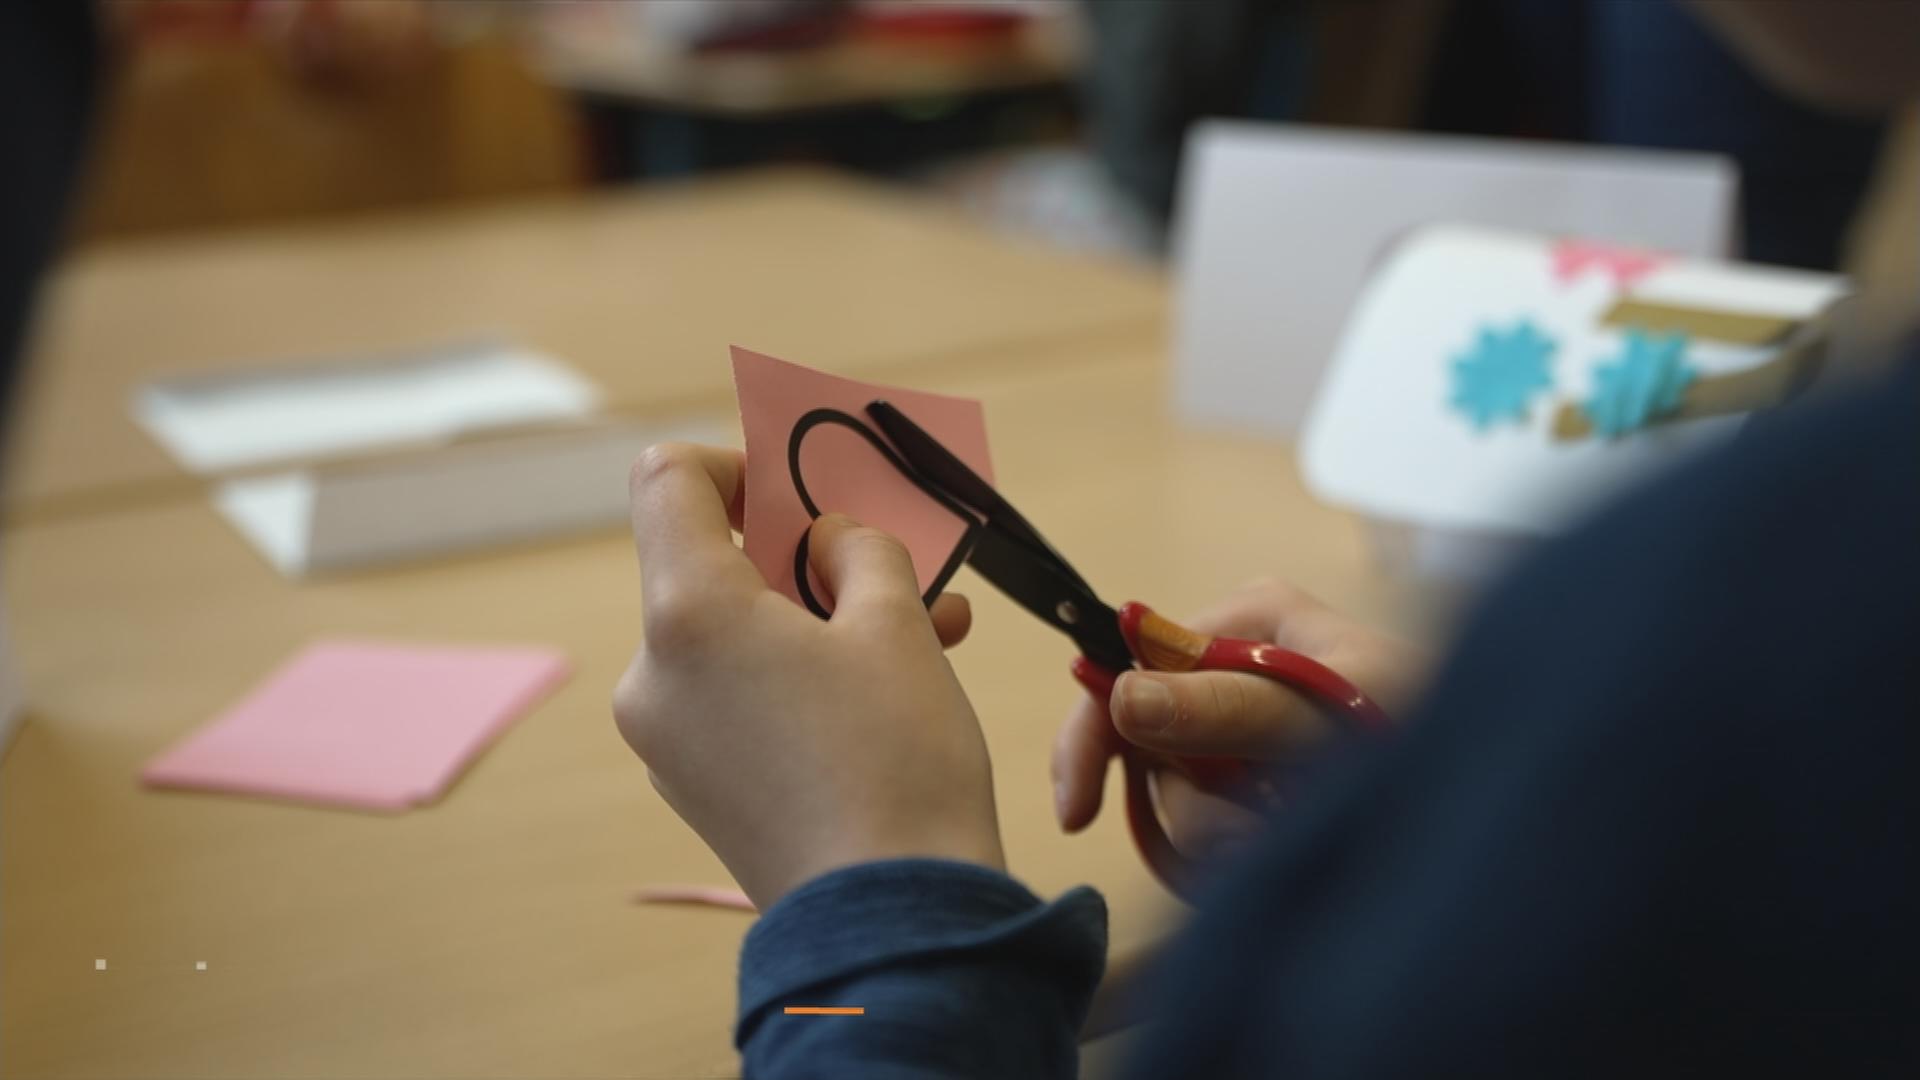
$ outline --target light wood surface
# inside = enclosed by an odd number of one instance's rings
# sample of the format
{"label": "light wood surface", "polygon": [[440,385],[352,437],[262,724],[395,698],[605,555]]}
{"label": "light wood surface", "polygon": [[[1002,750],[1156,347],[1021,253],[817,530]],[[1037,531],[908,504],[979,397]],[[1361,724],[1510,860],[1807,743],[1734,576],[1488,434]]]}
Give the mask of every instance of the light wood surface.
{"label": "light wood surface", "polygon": [[[640,633],[635,559],[621,530],[303,584],[279,579],[124,417],[124,397],[143,379],[257,359],[360,350],[490,328],[554,351],[600,380],[622,411],[665,418],[725,418],[733,408],[724,344],[734,340],[842,372],[984,399],[1000,483],[1111,601],[1140,597],[1177,616],[1264,572],[1297,579],[1361,616],[1410,626],[1430,605],[1374,575],[1358,524],[1309,500],[1284,447],[1177,432],[1164,405],[1164,286],[1150,273],[1039,252],[991,237],[888,191],[816,174],[779,174],[678,191],[96,250],[79,256],[56,281],[18,449],[0,572],[30,711],[0,770],[0,1075],[44,1077],[687,1077],[737,1074],[730,1042],[734,965],[746,918],[730,912],[633,906],[628,894],[646,882],[726,880],[716,861],[658,800],[611,725],[607,698]],[[397,817],[139,788],[138,766],[240,696],[305,642],[328,637],[554,645],[577,665],[571,681],[490,749],[439,805]],[[1109,896],[1116,953],[1135,952],[1163,934],[1178,910],[1147,877],[1114,814],[1072,839],[1053,828],[1045,763],[1056,723],[1079,692],[1065,672],[1071,646],[963,572],[955,585],[975,597],[975,636],[952,655],[987,730],[1012,868],[1043,895],[1089,881]]]}
{"label": "light wood surface", "polygon": [[[301,586],[278,579],[200,499],[17,525],[6,531],[5,583],[33,711],[0,772],[1,997],[0,1068],[6,1075],[198,1077],[726,1076],[738,1071],[729,1040],[736,949],[747,919],[728,912],[631,906],[626,893],[646,881],[724,881],[718,864],[656,798],[609,721],[609,691],[639,634],[637,576],[627,538],[615,533]],[[1357,523],[1308,499],[1283,447],[1176,433],[1166,415],[1159,341],[1096,336],[1020,349],[1017,364],[898,373],[904,383],[984,398],[1001,485],[1111,600],[1139,597],[1182,614],[1260,572],[1294,577],[1362,615],[1399,623],[1417,616],[1411,598],[1373,576]],[[141,762],[215,713],[303,643],[328,634],[440,641],[547,643],[564,649],[578,667],[571,681],[489,751],[438,806],[394,818],[139,788],[134,777]],[[1148,879],[1112,813],[1084,837],[1062,838],[1052,825],[1045,758],[1055,725],[1078,692],[1065,672],[1070,645],[963,572],[955,586],[975,598],[975,633],[953,656],[989,735],[1012,867],[1043,895],[1092,881],[1112,902],[1115,949],[1131,950],[1162,933],[1175,908]]]}
{"label": "light wood surface", "polygon": [[131,241],[87,248],[73,255],[48,285],[8,463],[6,507],[12,516],[61,515],[192,488],[186,477],[127,417],[128,396],[153,377],[376,351],[492,333],[547,350],[591,375],[622,411],[666,412],[731,403],[725,345],[739,343],[842,372],[876,375],[908,371],[923,363],[1010,364],[1010,346],[1126,327],[1155,334],[1166,303],[1158,275],[1139,266],[1066,255],[996,237],[933,204],[895,189],[826,172],[781,170],[691,185],[239,232],[210,237]]}

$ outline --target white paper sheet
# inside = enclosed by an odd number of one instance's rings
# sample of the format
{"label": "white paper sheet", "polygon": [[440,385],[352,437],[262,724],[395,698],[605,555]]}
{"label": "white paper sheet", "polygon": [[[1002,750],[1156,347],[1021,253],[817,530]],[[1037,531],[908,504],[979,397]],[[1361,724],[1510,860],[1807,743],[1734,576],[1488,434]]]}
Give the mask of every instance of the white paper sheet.
{"label": "white paper sheet", "polygon": [[1420,224],[1454,221],[1581,236],[1695,256],[1730,256],[1737,180],[1730,161],[1703,154],[1607,149],[1460,137],[1373,133],[1239,122],[1199,124],[1189,139],[1174,228],[1177,293],[1175,392],[1178,413],[1187,422],[1291,437],[1296,433],[1365,275],[1393,240]]}
{"label": "white paper sheet", "polygon": [[133,402],[133,416],[186,468],[204,473],[438,439],[495,427],[586,416],[597,408],[600,395],[591,383],[558,361],[529,350],[496,343],[469,343],[389,356],[168,380],[143,387]]}
{"label": "white paper sheet", "polygon": [[619,523],[628,516],[627,475],[631,463],[649,444],[670,440],[737,445],[732,433],[716,424],[636,425],[601,422],[570,429],[509,434],[377,462],[239,478],[216,486],[214,505],[277,571],[293,577],[489,546]]}
{"label": "white paper sheet", "polygon": [[272,566],[286,576],[296,577],[307,572],[310,529],[316,479],[310,471],[295,471],[229,481],[216,487],[212,496],[216,508],[225,516]]}

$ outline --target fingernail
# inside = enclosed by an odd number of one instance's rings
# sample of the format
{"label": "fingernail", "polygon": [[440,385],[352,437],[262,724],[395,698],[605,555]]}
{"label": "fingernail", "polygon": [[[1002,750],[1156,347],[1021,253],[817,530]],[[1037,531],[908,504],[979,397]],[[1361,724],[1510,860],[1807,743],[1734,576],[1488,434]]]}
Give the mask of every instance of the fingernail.
{"label": "fingernail", "polygon": [[858,527],[859,523],[846,514],[838,512],[830,512],[820,515],[820,520],[844,528],[851,528]]}
{"label": "fingernail", "polygon": [[1174,708],[1174,698],[1170,689],[1157,680],[1137,674],[1130,673],[1122,676],[1120,690],[1123,709],[1129,725],[1139,730],[1154,732],[1162,731],[1170,724]]}

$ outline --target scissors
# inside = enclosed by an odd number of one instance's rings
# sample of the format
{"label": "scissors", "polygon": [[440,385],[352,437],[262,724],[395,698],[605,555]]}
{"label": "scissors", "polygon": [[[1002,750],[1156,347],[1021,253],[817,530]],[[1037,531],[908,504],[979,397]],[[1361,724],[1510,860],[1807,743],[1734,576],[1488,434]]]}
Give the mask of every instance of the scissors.
{"label": "scissors", "polygon": [[[1385,729],[1389,720],[1381,708],[1344,677],[1313,659],[1270,643],[1212,636],[1190,630],[1133,601],[1116,609],[1102,602],[1084,579],[1005,498],[929,433],[888,402],[876,399],[865,411],[898,453],[886,455],[909,479],[968,525],[957,553],[980,575],[1027,611],[1066,635],[1081,650],[1070,666],[1074,676],[1099,703],[1109,702],[1118,675],[1133,668],[1171,672],[1210,670],[1235,671],[1266,677],[1299,692],[1348,727],[1366,731]],[[1149,869],[1175,894],[1192,900],[1197,884],[1196,866],[1174,846],[1155,806],[1150,779],[1155,769],[1175,769],[1204,791],[1261,813],[1275,806],[1281,794],[1278,774],[1243,760],[1223,757],[1181,758],[1146,750],[1118,738],[1126,784],[1127,815],[1133,839]]]}

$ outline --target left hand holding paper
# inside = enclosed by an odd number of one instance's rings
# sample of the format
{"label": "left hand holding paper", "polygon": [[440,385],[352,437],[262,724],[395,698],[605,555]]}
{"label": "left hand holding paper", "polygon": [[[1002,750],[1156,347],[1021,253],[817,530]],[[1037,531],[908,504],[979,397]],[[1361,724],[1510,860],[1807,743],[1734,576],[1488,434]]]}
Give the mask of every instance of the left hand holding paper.
{"label": "left hand holding paper", "polygon": [[748,457],[744,548],[773,589],[820,613],[833,609],[832,592],[803,570],[804,540],[814,516],[837,511],[899,539],[906,546],[922,596],[937,596],[960,562],[969,523],[928,496],[887,456],[893,452],[885,438],[874,430],[864,410],[875,399],[885,399],[903,411],[983,478],[992,481],[983,411],[978,401],[851,380],[736,347],[731,352]]}
{"label": "left hand holding paper", "polygon": [[831,618],[823,621],[772,588],[733,539],[745,507],[746,465],[739,452],[667,444],[650,450],[632,469],[631,496],[641,575],[644,640],[614,693],[614,714],[623,735],[647,765],[655,787],[715,852],[761,911],[807,880],[839,867],[878,859],[919,856],[1004,866],[986,747],[975,715],[941,650],[964,635],[969,617],[963,599],[944,595],[929,610],[907,549],[891,536],[830,513],[808,526],[810,568],[836,600]]}

